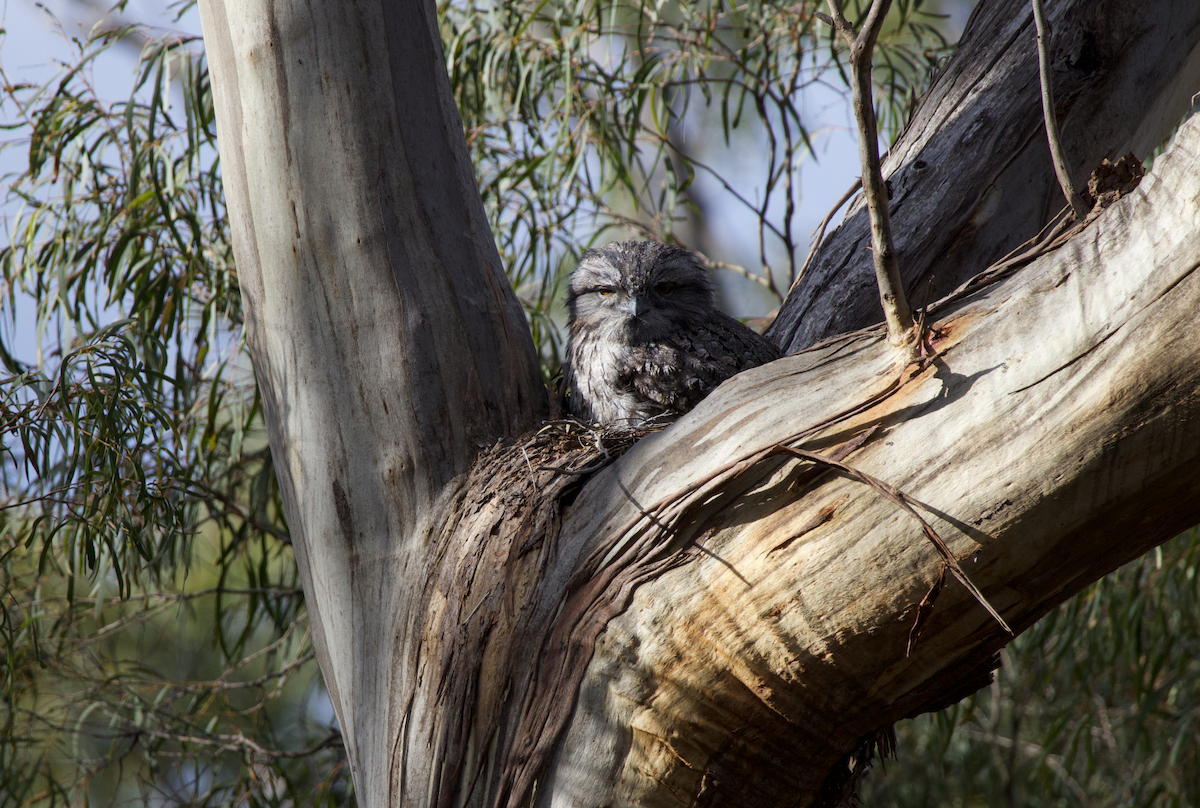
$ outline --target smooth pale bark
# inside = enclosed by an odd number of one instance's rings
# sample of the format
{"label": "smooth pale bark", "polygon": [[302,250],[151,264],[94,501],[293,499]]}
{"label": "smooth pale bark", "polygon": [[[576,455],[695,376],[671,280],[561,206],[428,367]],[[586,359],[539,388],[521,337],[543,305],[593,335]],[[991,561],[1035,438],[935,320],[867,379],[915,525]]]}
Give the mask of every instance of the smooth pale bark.
{"label": "smooth pale bark", "polygon": [[[913,308],[922,307],[944,296],[1034,235],[1066,204],[1054,174],[1041,113],[1035,30],[1029,0],[984,0],[976,7],[960,44],[884,161],[884,175],[892,183],[891,220],[901,277]],[[1052,74],[1063,144],[1075,186],[1082,188],[1103,157],[1115,159],[1131,151],[1144,160],[1183,118],[1200,83],[1200,3],[1171,0],[1059,0],[1045,4],[1055,34],[1051,50]],[[871,264],[869,226],[865,209],[854,204],[842,225],[829,235],[810,268],[789,295],[766,335],[793,352],[840,333],[883,320]]]}
{"label": "smooth pale bark", "polygon": [[547,402],[528,326],[503,271],[480,201],[438,42],[435,12],[429,3],[292,3],[263,0],[204,0],[200,10],[212,74],[223,176],[246,315],[247,333],[322,673],[338,716],[362,805],[385,805],[396,786],[396,728],[409,716],[417,672],[410,654],[425,605],[413,583],[426,577],[433,561],[428,527],[446,483],[465,472],[481,448],[536,425]]}
{"label": "smooth pale bark", "polygon": [[[222,163],[253,356],[320,661],[353,766],[358,801],[365,806],[555,804],[801,804],[860,735],[937,699],[1005,640],[996,626],[951,580],[937,599],[913,657],[902,655],[909,628],[940,563],[910,519],[867,488],[832,474],[793,474],[785,457],[769,457],[689,498],[687,486],[751,451],[798,433],[807,448],[831,453],[851,439],[866,441],[848,460],[911,493],[944,516],[940,525],[977,583],[1018,629],[1097,576],[1196,519],[1197,387],[1196,328],[1196,145],[1193,131],[1170,165],[1068,246],[1007,282],[937,314],[943,357],[872,409],[834,424],[827,420],[885,387],[901,373],[880,334],[863,333],[738,377],[678,424],[645,440],[579,492],[583,477],[554,472],[545,457],[477,451],[535,426],[545,405],[529,335],[492,247],[446,82],[431,3],[300,3],[206,0],[201,5],[216,97]],[[667,504],[652,522],[638,516],[661,499]]]}

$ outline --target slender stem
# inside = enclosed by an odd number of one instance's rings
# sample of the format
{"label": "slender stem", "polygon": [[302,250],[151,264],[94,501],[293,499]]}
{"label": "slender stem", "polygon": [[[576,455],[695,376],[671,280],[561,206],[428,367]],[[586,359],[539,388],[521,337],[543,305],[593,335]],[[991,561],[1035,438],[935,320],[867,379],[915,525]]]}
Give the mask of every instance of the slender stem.
{"label": "slender stem", "polygon": [[1045,16],[1042,0],[1031,0],[1037,35],[1037,47],[1039,66],[1042,102],[1046,131],[1053,164],[1060,186],[1077,219],[1082,220],[1088,215],[1089,208],[1080,193],[1076,191],[1071,180],[1064,151],[1061,144],[1055,109],[1049,59],[1049,43],[1051,36],[1049,24]]}
{"label": "slender stem", "polygon": [[835,29],[842,34],[850,48],[853,104],[858,127],[863,190],[870,218],[873,261],[890,343],[898,346],[915,344],[914,323],[902,286],[891,230],[886,187],[881,172],[876,119],[872,101],[871,73],[873,50],[891,0],[873,0],[862,29],[857,35],[843,14],[837,0],[828,0]]}

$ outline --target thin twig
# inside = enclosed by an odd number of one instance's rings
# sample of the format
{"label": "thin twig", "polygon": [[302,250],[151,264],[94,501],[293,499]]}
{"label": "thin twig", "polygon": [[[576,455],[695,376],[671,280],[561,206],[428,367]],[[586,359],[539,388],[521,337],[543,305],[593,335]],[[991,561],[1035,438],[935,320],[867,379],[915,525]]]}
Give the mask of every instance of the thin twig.
{"label": "thin twig", "polygon": [[530,474],[530,478],[536,490],[540,492],[540,487],[537,483],[535,474],[527,452],[524,446],[520,447],[520,448]]}
{"label": "thin twig", "polygon": [[[315,659],[315,653],[310,651],[298,658],[281,669],[269,672],[253,680],[230,682],[224,678],[235,669],[228,670],[217,680],[196,685],[185,685],[177,688],[180,693],[206,694],[212,692],[227,691],[260,687],[274,679],[281,679],[302,666]],[[239,661],[239,666],[249,660]],[[279,687],[284,686],[281,680]]]}
{"label": "thin twig", "polygon": [[[771,289],[771,283],[764,277],[756,274],[742,266],[722,261],[715,261],[709,258],[702,253],[697,251],[696,254],[707,269],[723,269],[742,276],[768,289]],[[776,291],[776,297],[780,297]]]}
{"label": "thin twig", "polygon": [[[128,603],[138,603],[154,600],[163,600],[172,602],[189,600],[214,594],[231,595],[246,595],[291,596],[302,594],[303,590],[299,588],[253,588],[239,589],[215,587],[192,592],[176,593],[143,593],[124,597],[100,598],[75,596],[70,602],[81,604],[90,604],[102,603],[107,606],[120,605]],[[69,600],[65,597],[47,597],[25,603],[27,608],[39,607],[57,603],[65,603]]]}
{"label": "thin twig", "polygon": [[1088,216],[1089,208],[1081,195],[1074,187],[1070,176],[1066,158],[1061,142],[1055,109],[1049,59],[1049,44],[1051,33],[1041,0],[1031,0],[1037,35],[1037,46],[1042,102],[1046,132],[1054,168],[1061,188],[1077,220],[1082,221]]}
{"label": "thin twig", "polygon": [[873,0],[861,30],[857,34],[842,12],[838,0],[828,0],[833,27],[841,34],[849,47],[852,78],[852,98],[858,129],[863,190],[870,217],[873,261],[890,344],[912,348],[916,342],[911,311],[904,293],[891,232],[887,190],[881,174],[876,117],[872,101],[872,83],[871,74],[873,49],[890,4],[890,0]]}
{"label": "thin twig", "polygon": [[979,289],[1002,279],[1041,256],[1052,252],[1067,242],[1083,228],[1085,221],[1074,220],[1065,206],[1043,229],[1038,235],[1019,246],[1002,259],[990,266],[983,272],[971,278],[948,296],[939,301],[930,311],[935,312]]}
{"label": "thin twig", "polygon": [[145,727],[136,727],[124,733],[132,737],[143,735],[153,738],[181,743],[190,743],[229,752],[247,752],[261,759],[283,758],[292,759],[310,756],[326,748],[336,746],[342,743],[342,737],[340,732],[335,731],[318,743],[306,749],[293,752],[269,749],[260,745],[241,733],[231,734],[213,734],[208,737],[173,733]]}
{"label": "thin twig", "polygon": [[934,603],[944,584],[946,566],[944,564],[935,581],[918,605],[913,623],[909,635],[905,656],[911,657],[920,633],[932,611]]}

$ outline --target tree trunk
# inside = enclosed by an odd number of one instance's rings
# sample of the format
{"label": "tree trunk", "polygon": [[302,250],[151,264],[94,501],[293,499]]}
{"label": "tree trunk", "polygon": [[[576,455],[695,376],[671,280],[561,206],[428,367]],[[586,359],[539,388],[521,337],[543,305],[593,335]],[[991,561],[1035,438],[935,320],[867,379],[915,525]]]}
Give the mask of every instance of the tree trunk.
{"label": "tree trunk", "polygon": [[[201,4],[206,48],[212,71],[223,176],[246,315],[247,334],[321,668],[343,733],[360,799],[367,806],[387,805],[403,756],[393,755],[398,728],[413,707],[402,700],[419,675],[410,656],[426,604],[412,594],[433,564],[431,526],[448,482],[464,474],[481,448],[534,427],[545,413],[546,399],[528,326],[503,271],[477,190],[438,42],[435,11],[430,3],[302,3],[212,0]],[[407,765],[423,764],[419,746]]]}
{"label": "tree trunk", "polygon": [[[443,66],[432,3],[304,3],[204,0],[201,9],[216,98],[221,154],[249,338],[321,666],[337,714],[363,806],[811,804],[840,759],[892,720],[961,694],[1009,637],[958,582],[936,586],[946,569],[915,519],[850,474],[788,454],[783,445],[839,459],[901,488],[923,508],[981,591],[1017,631],[1087,583],[1200,518],[1200,348],[1193,339],[1200,310],[1200,198],[1195,193],[1200,135],[1192,124],[1141,186],[1064,246],[1006,280],[931,311],[930,361],[902,369],[878,329],[859,332],[736,377],[671,428],[645,438],[598,475],[570,474],[595,459],[590,435],[524,437],[546,408],[529,334],[489,237]],[[963,188],[934,195],[926,230],[960,222],[940,248],[925,234],[926,269],[962,245],[962,199],[975,199],[976,262],[1010,236],[979,223],[1012,153],[969,146],[959,156],[971,170],[1000,159],[985,175],[961,173]],[[994,132],[1037,115],[1016,103],[992,109]],[[988,74],[1006,99],[1025,81],[1015,64]],[[774,332],[795,346],[813,339],[785,321]],[[969,48],[955,59],[985,58]]]}

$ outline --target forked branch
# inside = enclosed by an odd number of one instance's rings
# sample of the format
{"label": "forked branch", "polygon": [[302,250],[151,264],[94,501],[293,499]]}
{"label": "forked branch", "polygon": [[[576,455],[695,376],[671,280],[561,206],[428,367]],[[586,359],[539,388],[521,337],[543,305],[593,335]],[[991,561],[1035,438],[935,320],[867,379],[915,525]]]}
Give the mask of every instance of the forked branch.
{"label": "forked branch", "polygon": [[823,19],[841,34],[849,47],[852,79],[852,98],[858,128],[860,159],[862,166],[862,183],[871,224],[873,261],[890,342],[896,346],[913,346],[917,342],[912,315],[903,290],[891,231],[887,190],[882,177],[875,112],[873,107],[871,78],[873,49],[890,4],[890,0],[874,0],[858,33],[842,12],[838,0],[827,0],[833,17]]}

